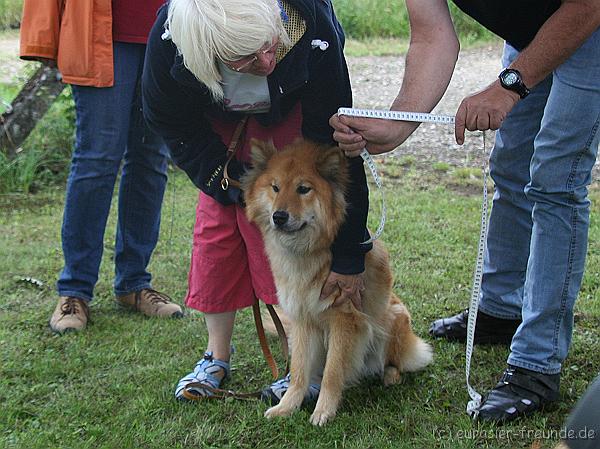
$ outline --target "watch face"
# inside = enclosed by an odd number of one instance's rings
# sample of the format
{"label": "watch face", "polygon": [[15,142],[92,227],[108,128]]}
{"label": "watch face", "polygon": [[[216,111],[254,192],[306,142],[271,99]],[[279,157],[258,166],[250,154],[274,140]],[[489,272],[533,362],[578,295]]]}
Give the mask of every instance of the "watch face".
{"label": "watch face", "polygon": [[503,80],[506,85],[512,85],[517,83],[518,81],[518,75],[512,72],[507,72],[509,73],[505,73],[503,77]]}

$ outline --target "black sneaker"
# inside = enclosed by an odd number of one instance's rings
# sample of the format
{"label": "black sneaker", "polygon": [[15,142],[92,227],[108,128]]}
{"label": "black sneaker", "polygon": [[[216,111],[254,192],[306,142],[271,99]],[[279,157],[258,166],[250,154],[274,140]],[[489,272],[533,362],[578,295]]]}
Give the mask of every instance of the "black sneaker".
{"label": "black sneaker", "polygon": [[549,375],[509,365],[504,372],[497,385],[489,393],[480,407],[478,418],[481,420],[501,423],[515,420],[520,417],[528,415],[538,410],[548,403],[558,401],[559,395],[560,373]]}
{"label": "black sneaker", "polygon": [[[474,341],[475,344],[497,344],[510,345],[513,336],[522,320],[501,319],[491,316],[478,310]],[[468,318],[469,310],[467,309],[449,318],[439,319],[433,322],[429,330],[430,335],[436,338],[443,338],[452,341],[466,342]]]}

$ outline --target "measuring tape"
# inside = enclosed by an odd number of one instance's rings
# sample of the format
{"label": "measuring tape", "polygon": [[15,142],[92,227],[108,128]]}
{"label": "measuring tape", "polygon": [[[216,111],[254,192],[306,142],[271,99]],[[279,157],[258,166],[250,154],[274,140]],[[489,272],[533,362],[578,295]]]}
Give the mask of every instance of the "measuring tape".
{"label": "measuring tape", "polygon": [[[425,122],[443,124],[454,124],[455,120],[453,116],[437,115],[426,113],[399,111],[373,110],[367,109],[345,108],[338,108],[338,116],[345,115],[359,117],[383,119],[400,121]],[[382,183],[376,169],[375,164],[369,152],[365,147],[360,154],[367,165],[372,175],[375,182],[381,193],[382,203],[382,211],[380,221],[375,234],[368,240],[362,243],[367,244],[379,238],[384,229],[387,213],[384,195],[382,187]]]}
{"label": "measuring tape", "polygon": [[[471,399],[467,405],[467,413],[473,418],[477,417],[481,404],[482,396],[470,385],[470,368],[473,351],[475,330],[483,272],[483,265],[488,225],[488,191],[487,187],[488,169],[485,131],[483,134],[483,150],[486,156],[482,165],[483,183],[483,195],[482,199],[480,229],[476,262],[470,301],[467,331],[465,372],[467,390]],[[338,116],[345,115],[357,117],[371,118],[401,121],[422,122],[451,125],[455,124],[455,118],[450,116],[416,112],[376,110],[347,108],[338,108]],[[381,180],[378,174],[373,159],[365,147],[360,154],[372,173],[374,180],[382,195],[382,215],[376,233],[365,243],[369,243],[378,238],[383,231],[386,219],[386,209]]]}
{"label": "measuring tape", "polygon": [[338,115],[346,115],[358,117],[375,118],[399,121],[424,122],[443,124],[454,124],[455,120],[454,116],[440,115],[416,112],[377,110],[363,109],[347,108],[338,108]]}

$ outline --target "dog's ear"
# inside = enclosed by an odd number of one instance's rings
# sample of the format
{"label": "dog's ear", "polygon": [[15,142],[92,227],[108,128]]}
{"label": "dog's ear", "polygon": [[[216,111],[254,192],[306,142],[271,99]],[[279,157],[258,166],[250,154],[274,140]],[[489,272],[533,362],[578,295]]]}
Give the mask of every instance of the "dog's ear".
{"label": "dog's ear", "polygon": [[336,145],[331,147],[324,147],[317,149],[318,153],[316,163],[317,170],[322,177],[331,183],[339,185],[343,190],[347,183],[347,165],[345,157],[342,151]]}
{"label": "dog's ear", "polygon": [[266,167],[268,161],[277,151],[272,140],[270,140],[267,142],[253,138],[250,140],[251,150],[251,162],[254,169],[259,171],[263,171]]}
{"label": "dog's ear", "polygon": [[266,142],[253,138],[250,140],[251,150],[251,168],[240,178],[241,187],[244,192],[249,192],[251,187],[265,170],[268,162],[270,159],[277,151],[272,141]]}

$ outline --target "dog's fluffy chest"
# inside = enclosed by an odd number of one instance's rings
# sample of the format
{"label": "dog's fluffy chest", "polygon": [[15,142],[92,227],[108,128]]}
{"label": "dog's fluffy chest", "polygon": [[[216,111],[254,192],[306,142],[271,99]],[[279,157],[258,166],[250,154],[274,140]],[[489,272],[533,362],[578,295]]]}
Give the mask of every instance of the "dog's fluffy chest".
{"label": "dog's fluffy chest", "polygon": [[279,284],[278,282],[277,290],[279,302],[281,306],[289,317],[294,321],[310,319],[317,320],[319,314],[323,312],[329,305],[327,301],[320,300],[320,288],[315,288],[301,289],[287,283]]}
{"label": "dog's fluffy chest", "polygon": [[296,256],[292,257],[280,251],[274,251],[272,247],[269,253],[270,259],[280,305],[292,320],[314,319],[331,305],[329,301],[320,299],[321,290],[328,274],[322,259]]}

